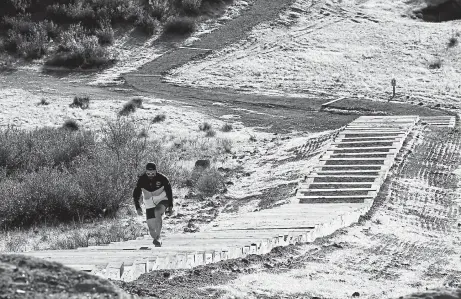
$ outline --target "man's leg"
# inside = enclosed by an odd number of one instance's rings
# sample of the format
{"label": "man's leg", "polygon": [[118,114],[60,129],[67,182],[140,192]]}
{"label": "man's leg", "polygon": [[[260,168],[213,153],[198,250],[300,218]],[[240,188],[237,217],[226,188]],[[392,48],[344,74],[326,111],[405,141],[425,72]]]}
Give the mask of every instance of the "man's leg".
{"label": "man's leg", "polygon": [[165,212],[166,208],[163,204],[160,204],[156,206],[154,212],[155,212],[154,225],[155,230],[156,234],[156,237],[152,237],[160,243],[161,243],[160,240],[162,225],[163,220],[162,219]]}
{"label": "man's leg", "polygon": [[153,239],[157,238],[159,235],[156,230],[155,212],[155,208],[149,208],[151,209],[146,209],[146,220],[149,231],[150,234]]}

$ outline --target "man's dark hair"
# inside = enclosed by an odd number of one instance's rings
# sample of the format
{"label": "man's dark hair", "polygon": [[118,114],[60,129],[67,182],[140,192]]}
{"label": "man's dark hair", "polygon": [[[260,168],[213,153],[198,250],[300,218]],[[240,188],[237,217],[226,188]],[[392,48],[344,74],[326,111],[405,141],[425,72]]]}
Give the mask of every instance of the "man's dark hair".
{"label": "man's dark hair", "polygon": [[146,164],[146,170],[156,170],[156,164],[152,162],[150,162]]}

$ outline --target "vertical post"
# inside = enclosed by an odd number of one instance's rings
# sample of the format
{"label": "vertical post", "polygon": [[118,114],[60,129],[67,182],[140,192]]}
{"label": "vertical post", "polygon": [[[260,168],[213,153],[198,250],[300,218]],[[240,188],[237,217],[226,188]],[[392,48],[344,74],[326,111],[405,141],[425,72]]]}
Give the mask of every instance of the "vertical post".
{"label": "vertical post", "polygon": [[392,98],[396,97],[395,96],[395,91],[396,81],[394,77],[391,81],[391,84],[393,88],[393,93]]}

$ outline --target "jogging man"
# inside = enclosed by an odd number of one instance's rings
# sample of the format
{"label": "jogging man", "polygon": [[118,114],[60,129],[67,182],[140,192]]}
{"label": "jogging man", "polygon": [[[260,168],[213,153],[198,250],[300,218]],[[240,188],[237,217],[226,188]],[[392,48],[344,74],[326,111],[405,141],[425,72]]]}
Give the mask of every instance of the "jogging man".
{"label": "jogging man", "polygon": [[143,214],[139,201],[142,193],[144,202],[146,209],[146,216],[149,232],[153,239],[153,243],[156,247],[160,247],[162,243],[160,237],[162,226],[162,217],[165,212],[171,215],[173,206],[173,202],[172,189],[168,179],[162,174],[157,172],[155,163],[149,162],[146,166],[146,172],[139,177],[135,188],[133,192],[133,196],[134,202],[138,215],[142,216]]}

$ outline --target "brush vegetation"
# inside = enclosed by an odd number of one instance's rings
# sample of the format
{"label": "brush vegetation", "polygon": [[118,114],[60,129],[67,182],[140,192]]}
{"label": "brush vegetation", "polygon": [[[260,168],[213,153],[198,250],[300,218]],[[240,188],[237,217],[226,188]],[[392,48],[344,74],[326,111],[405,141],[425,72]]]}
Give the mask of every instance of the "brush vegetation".
{"label": "brush vegetation", "polygon": [[231,0],[81,0],[3,0],[0,12],[0,52],[5,52],[17,57],[29,60],[45,58],[45,65],[55,67],[64,67],[74,69],[103,68],[111,65],[117,60],[106,48],[115,41],[115,29],[120,28],[136,28],[139,32],[149,35],[162,31],[166,34],[185,35],[192,33],[195,29],[196,20],[206,17],[213,16],[222,11],[225,6],[232,2]]}
{"label": "brush vegetation", "polygon": [[[149,130],[135,125],[127,118],[123,117],[107,123],[96,131],[80,128],[74,120],[67,120],[62,127],[52,128],[40,128],[28,131],[12,127],[0,130],[0,230],[22,229],[46,224],[51,225],[89,221],[95,219],[115,217],[122,206],[132,206],[132,192],[138,175],[143,171],[146,161],[156,161],[159,170],[169,178],[174,188],[188,187],[192,173],[191,169],[184,168],[184,161],[193,161],[204,154],[217,157],[228,152],[228,147],[217,139],[182,139],[170,147],[164,140],[149,138]],[[221,184],[215,181],[216,174],[203,173],[204,177],[196,181],[198,188],[208,195],[219,189],[212,187]]]}

